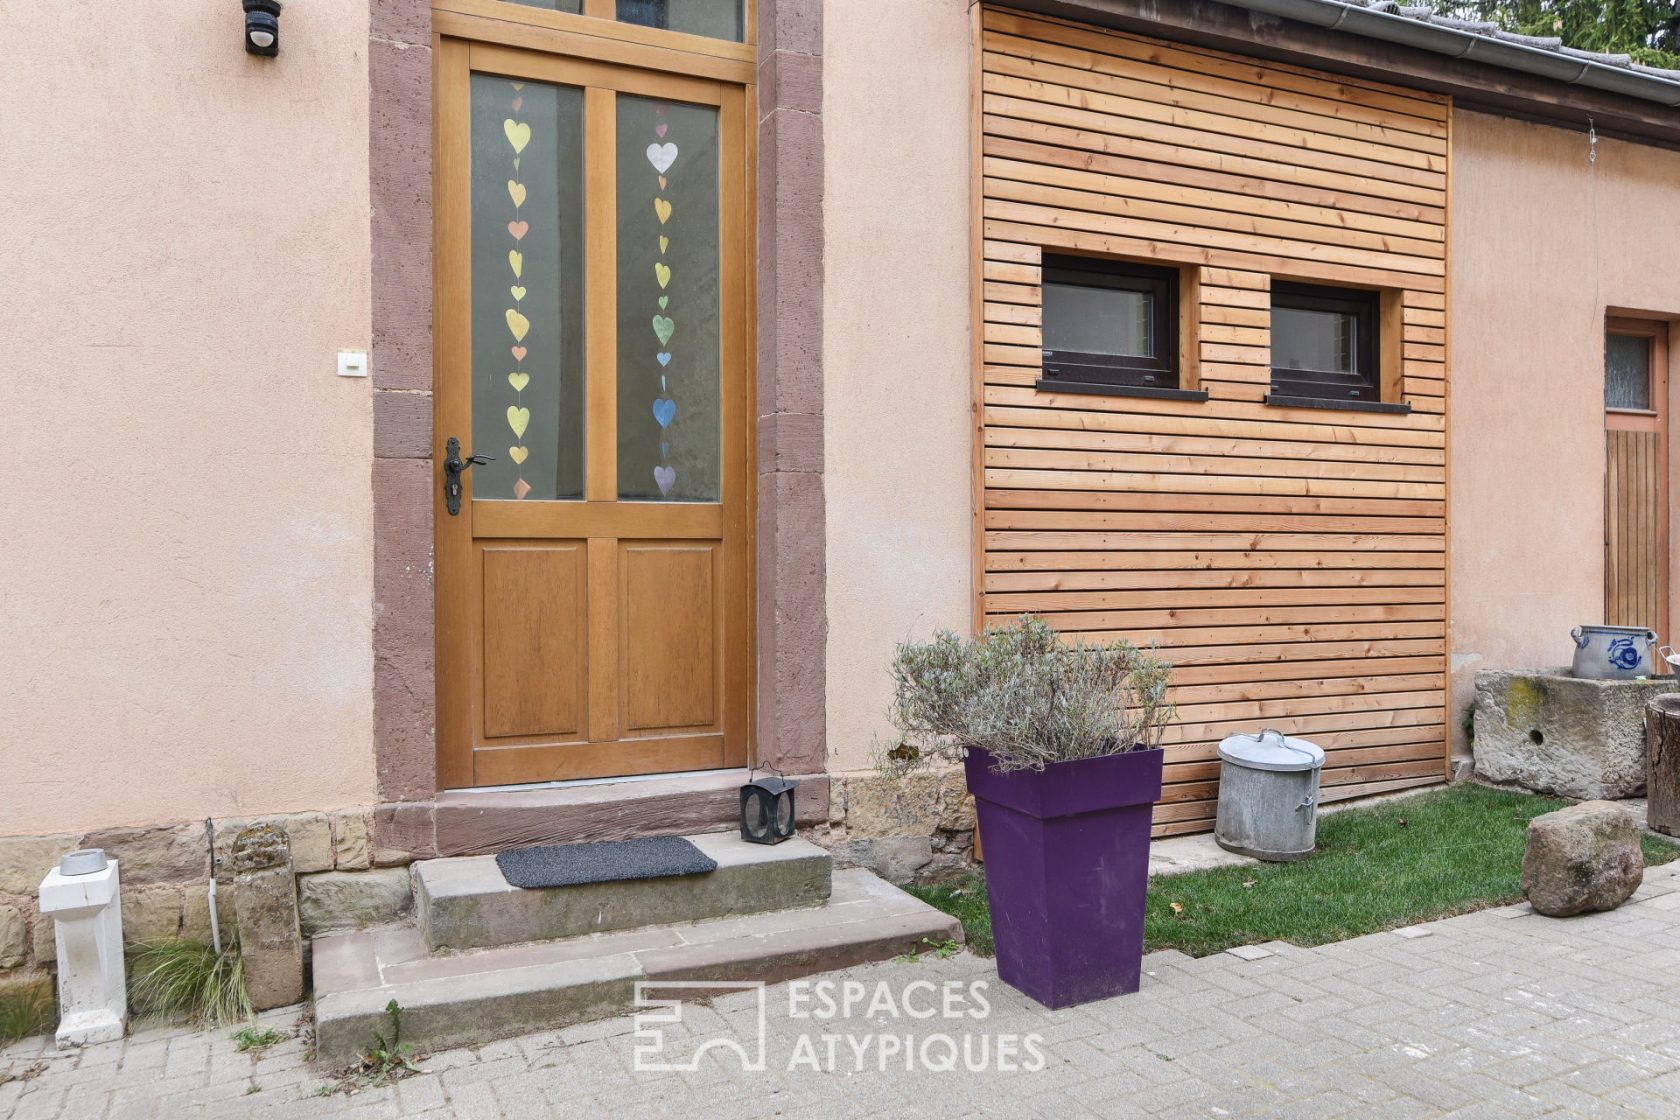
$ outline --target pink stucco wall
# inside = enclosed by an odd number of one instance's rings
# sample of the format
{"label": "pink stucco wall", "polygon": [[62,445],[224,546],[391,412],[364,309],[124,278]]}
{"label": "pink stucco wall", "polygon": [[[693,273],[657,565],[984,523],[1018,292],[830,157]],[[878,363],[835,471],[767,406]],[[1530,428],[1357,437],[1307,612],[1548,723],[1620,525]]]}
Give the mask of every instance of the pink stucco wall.
{"label": "pink stucco wall", "polygon": [[335,351],[369,346],[367,4],[288,4],[280,58],[254,59],[241,50],[242,15],[236,2],[121,5],[81,2],[0,4],[0,42],[10,44],[1,72],[0,263],[6,294],[0,305],[0,443],[6,464],[0,519],[0,836],[240,813],[338,807],[372,800],[370,382],[336,377]]}
{"label": "pink stucco wall", "polygon": [[[1593,163],[1586,128],[1567,130],[1461,111],[1455,113],[1452,150],[1451,403],[1452,626],[1455,722],[1472,699],[1475,669],[1565,665],[1572,653],[1568,632],[1575,624],[1603,622],[1603,326],[1607,312],[1671,318],[1680,316],[1680,273],[1674,253],[1680,242],[1680,153],[1600,138]],[[1680,371],[1671,369],[1671,391],[1680,390]]]}
{"label": "pink stucco wall", "polygon": [[[10,465],[0,506],[0,629],[7,655],[0,686],[0,836],[346,805],[373,800],[369,381],[335,377],[334,351],[369,345],[367,8],[359,3],[295,4],[285,12],[281,57],[253,60],[240,50],[237,3],[136,8],[113,35],[104,4],[78,3],[0,5],[0,42],[31,44],[0,68],[0,212],[10,232],[1,240],[0,443]],[[827,2],[830,241],[827,252],[829,714],[831,766],[864,767],[886,698],[884,666],[895,640],[969,622],[968,6],[960,0],[910,6]],[[1564,662],[1569,626],[1601,615],[1601,323],[1606,310],[1680,317],[1680,209],[1672,205],[1680,154],[1603,140],[1591,165],[1584,132],[1456,113],[1453,182],[1453,638],[1456,707],[1466,705],[1475,668]]]}
{"label": "pink stucco wall", "polygon": [[967,633],[972,620],[972,408],[970,272],[970,6],[963,0],[827,0],[824,6],[825,273],[824,394],[828,636],[827,733],[830,769],[847,772],[870,766],[872,737],[891,735],[884,713],[891,698],[889,667],[896,642],[927,639],[939,627]]}

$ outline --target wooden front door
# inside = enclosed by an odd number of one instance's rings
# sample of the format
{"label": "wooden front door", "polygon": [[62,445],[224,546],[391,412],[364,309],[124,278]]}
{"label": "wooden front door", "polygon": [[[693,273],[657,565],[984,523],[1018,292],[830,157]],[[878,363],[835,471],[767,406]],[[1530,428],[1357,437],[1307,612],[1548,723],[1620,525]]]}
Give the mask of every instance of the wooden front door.
{"label": "wooden front door", "polygon": [[1606,333],[1605,615],[1607,624],[1652,628],[1666,641],[1668,634],[1667,399],[1667,323],[1611,318]]}
{"label": "wooden front door", "polygon": [[[751,735],[751,427],[746,305],[746,106],[740,85],[445,38],[437,55],[435,212],[437,388],[435,415],[439,768],[444,788],[695,770],[744,765]],[[446,494],[452,438],[461,454],[494,457],[463,470],[457,511]]]}

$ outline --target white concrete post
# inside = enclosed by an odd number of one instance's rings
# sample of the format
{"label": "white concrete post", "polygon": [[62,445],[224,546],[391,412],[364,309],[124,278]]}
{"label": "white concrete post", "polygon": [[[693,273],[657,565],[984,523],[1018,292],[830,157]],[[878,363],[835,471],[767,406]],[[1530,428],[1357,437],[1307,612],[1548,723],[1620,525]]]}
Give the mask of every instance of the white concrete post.
{"label": "white concrete post", "polygon": [[[61,1021],[55,1037],[58,1047],[67,1048],[123,1039],[127,1023],[126,973],[123,948],[118,861],[85,851],[70,853],[42,882],[39,891],[40,911],[54,919]],[[64,873],[67,867],[73,872],[84,867],[95,868],[83,873]]]}

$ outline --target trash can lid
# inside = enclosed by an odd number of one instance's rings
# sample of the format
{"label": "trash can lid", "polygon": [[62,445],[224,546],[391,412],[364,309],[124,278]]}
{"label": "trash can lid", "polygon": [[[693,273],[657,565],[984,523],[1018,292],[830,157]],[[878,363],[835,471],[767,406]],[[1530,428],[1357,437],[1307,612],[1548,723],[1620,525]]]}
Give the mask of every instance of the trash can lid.
{"label": "trash can lid", "polygon": [[1318,745],[1304,739],[1287,737],[1277,730],[1268,728],[1258,734],[1238,733],[1225,738],[1219,745],[1218,751],[1220,758],[1252,769],[1276,771],[1304,771],[1321,767],[1324,761],[1324,752]]}

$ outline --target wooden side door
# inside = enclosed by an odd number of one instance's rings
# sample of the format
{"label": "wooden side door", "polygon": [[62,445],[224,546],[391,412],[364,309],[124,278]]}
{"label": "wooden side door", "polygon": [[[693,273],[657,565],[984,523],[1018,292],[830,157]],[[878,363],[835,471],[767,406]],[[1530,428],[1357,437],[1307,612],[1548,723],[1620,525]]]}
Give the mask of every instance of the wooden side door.
{"label": "wooden side door", "polygon": [[[440,784],[449,788],[743,766],[751,733],[752,427],[747,329],[746,105],[740,85],[445,38],[437,57],[435,220],[438,745]],[[461,454],[495,457],[464,469],[456,511],[446,495],[452,438]]]}
{"label": "wooden side door", "polygon": [[1667,325],[1661,322],[1611,318],[1606,326],[1605,615],[1607,624],[1649,627],[1668,640],[1667,391]]}

